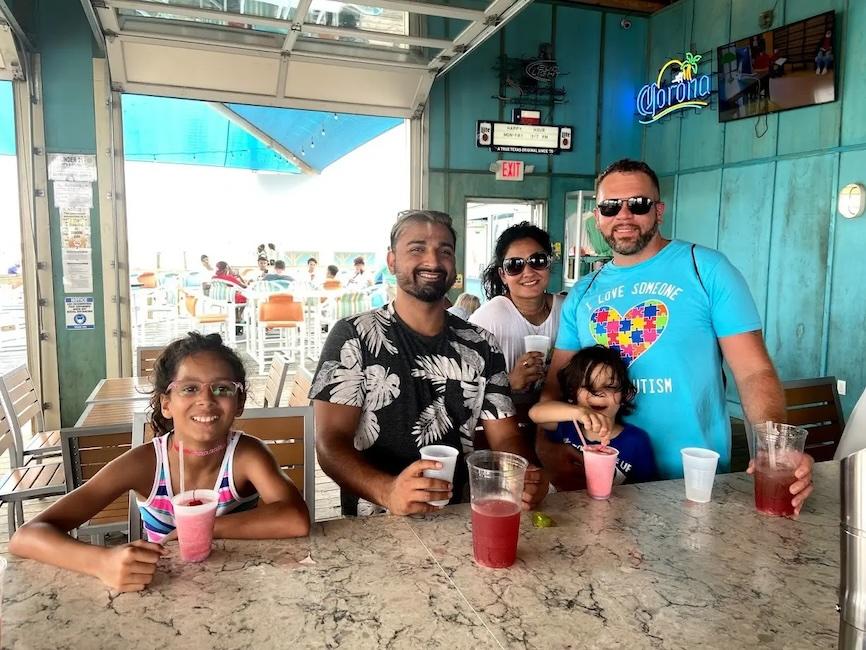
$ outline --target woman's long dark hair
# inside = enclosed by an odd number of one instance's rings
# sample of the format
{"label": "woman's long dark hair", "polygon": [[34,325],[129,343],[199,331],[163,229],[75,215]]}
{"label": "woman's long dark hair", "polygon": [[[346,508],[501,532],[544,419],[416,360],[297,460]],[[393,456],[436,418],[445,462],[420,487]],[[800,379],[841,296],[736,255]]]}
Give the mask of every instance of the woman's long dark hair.
{"label": "woman's long dark hair", "polygon": [[493,258],[482,274],[482,285],[488,300],[508,293],[507,287],[501,278],[499,272],[508,249],[516,241],[523,239],[532,239],[551,256],[553,252],[550,236],[547,232],[527,221],[524,221],[509,227],[501,233],[496,243]]}
{"label": "woman's long dark hair", "polygon": [[180,365],[187,357],[199,353],[214,353],[230,366],[233,380],[242,383],[245,395],[247,390],[245,369],[241,360],[234,350],[224,345],[219,334],[202,335],[200,332],[190,331],[187,336],[176,340],[169,344],[156,361],[151,375],[152,389],[150,400],[151,415],[150,422],[155,435],[167,433],[174,428],[172,420],[163,416],[161,409],[161,396],[167,394],[169,385],[175,378]]}

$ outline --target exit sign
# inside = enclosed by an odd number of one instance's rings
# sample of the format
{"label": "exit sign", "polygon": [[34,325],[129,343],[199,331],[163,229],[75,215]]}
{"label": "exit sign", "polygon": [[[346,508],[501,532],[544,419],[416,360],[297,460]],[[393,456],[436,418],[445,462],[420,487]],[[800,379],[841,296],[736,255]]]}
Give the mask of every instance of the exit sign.
{"label": "exit sign", "polygon": [[495,177],[498,180],[513,181],[522,181],[524,177],[524,163],[521,161],[516,161],[500,160]]}

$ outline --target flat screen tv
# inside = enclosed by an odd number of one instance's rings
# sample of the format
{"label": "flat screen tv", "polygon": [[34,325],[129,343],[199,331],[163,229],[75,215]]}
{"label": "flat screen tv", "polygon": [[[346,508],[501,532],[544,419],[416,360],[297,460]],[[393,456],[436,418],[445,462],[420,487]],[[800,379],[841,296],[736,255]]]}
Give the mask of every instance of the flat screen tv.
{"label": "flat screen tv", "polygon": [[838,63],[836,44],[835,11],[825,13],[737,41],[718,48],[718,71],[719,121],[723,122],[796,108],[832,102],[837,99],[836,74]]}

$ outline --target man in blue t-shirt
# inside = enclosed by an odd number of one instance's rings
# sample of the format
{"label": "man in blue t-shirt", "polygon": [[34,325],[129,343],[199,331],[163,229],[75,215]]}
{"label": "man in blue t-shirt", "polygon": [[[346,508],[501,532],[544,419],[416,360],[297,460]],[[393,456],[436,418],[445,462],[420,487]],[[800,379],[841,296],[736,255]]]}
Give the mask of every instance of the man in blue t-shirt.
{"label": "man in blue t-shirt", "polygon": [[[630,377],[637,387],[636,410],[626,421],[649,432],[660,478],[682,477],[681,448],[691,446],[710,448],[720,453],[720,471],[730,470],[730,429],[722,370],[722,356],[732,370],[748,421],[785,421],[784,393],[762,338],[760,318],[743,277],[720,252],[677,240],[665,240],[658,231],[665,209],[655,172],[643,162],[623,160],[611,164],[598,178],[596,224],[613,251],[613,261],[583,279],[571,290],[562,310],[560,326],[542,400],[558,398],[557,372],[581,348],[597,344],[617,349],[628,367]],[[569,445],[557,445],[537,436],[538,455],[558,485],[566,484],[580,458]],[[798,480],[791,488],[797,512],[811,491],[811,458],[807,456],[797,471]]]}

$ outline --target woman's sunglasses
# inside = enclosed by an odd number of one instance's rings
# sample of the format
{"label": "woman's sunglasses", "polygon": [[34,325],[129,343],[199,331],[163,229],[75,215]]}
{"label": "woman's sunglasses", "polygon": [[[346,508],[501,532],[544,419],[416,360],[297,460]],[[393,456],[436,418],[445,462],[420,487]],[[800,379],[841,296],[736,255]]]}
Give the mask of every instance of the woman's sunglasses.
{"label": "woman's sunglasses", "polygon": [[520,275],[527,266],[533,270],[540,271],[548,269],[551,264],[551,256],[543,252],[535,253],[526,258],[515,257],[505,258],[502,263],[502,268],[507,275],[512,276]]}
{"label": "woman's sunglasses", "polygon": [[631,213],[635,215],[644,215],[648,213],[656,201],[648,197],[639,196],[623,199],[607,199],[598,203],[597,207],[600,214],[605,217],[614,217],[619,213],[624,203],[627,205]]}

